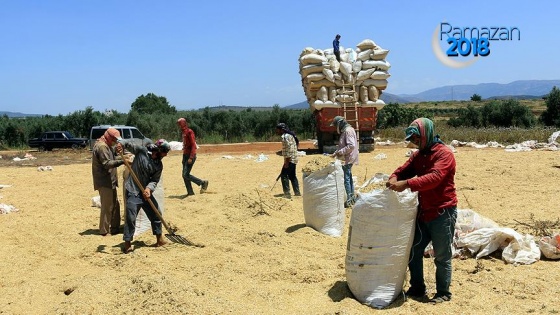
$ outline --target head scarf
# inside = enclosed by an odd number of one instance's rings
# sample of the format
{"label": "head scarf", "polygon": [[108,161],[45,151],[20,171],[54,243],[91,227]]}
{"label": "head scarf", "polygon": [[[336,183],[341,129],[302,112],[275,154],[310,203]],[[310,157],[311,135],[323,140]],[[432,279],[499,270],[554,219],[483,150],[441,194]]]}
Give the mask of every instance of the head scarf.
{"label": "head scarf", "polygon": [[290,130],[286,124],[284,123],[278,123],[276,127],[276,128],[281,130],[285,133],[287,133],[293,136],[296,142],[296,146],[299,146],[299,140],[294,132]]}
{"label": "head scarf", "polygon": [[188,128],[187,126],[187,122],[185,118],[180,118],[177,120],[177,124],[179,125],[182,130],[186,130]]}
{"label": "head scarf", "polygon": [[171,149],[171,148],[168,142],[164,139],[160,139],[156,141],[155,145],[159,148],[159,152],[161,152],[168,153]]}
{"label": "head scarf", "polygon": [[340,134],[349,126],[350,126],[348,122],[341,116],[335,116],[332,121],[331,126],[336,126],[337,132],[339,134]]}
{"label": "head scarf", "polygon": [[117,129],[113,128],[108,128],[103,135],[97,140],[100,141],[101,141],[109,145],[114,142],[114,138],[121,139],[120,133]]}
{"label": "head scarf", "polygon": [[405,132],[406,134],[405,140],[409,140],[413,135],[417,135],[420,139],[419,144],[419,149],[420,151],[431,148],[435,143],[444,143],[439,139],[439,135],[434,135],[435,131],[433,122],[427,118],[418,118],[412,122]]}

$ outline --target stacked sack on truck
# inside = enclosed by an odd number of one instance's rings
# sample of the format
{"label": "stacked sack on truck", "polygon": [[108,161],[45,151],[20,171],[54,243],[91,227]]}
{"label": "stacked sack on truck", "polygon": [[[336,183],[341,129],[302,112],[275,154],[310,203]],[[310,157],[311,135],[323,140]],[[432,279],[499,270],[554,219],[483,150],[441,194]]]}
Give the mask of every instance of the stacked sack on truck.
{"label": "stacked sack on truck", "polygon": [[348,101],[352,96],[343,93],[343,84],[355,84],[355,93],[354,98],[360,105],[381,106],[386,104],[378,98],[386,88],[388,83],[390,63],[385,59],[389,51],[380,47],[370,39],[365,39],[357,45],[356,49],[340,47],[341,55],[341,62],[337,61],[332,48],[323,50],[307,47],[301,53],[299,59],[299,65],[303,88],[308,102],[312,108],[320,110],[323,106],[334,105],[341,106],[341,102]]}

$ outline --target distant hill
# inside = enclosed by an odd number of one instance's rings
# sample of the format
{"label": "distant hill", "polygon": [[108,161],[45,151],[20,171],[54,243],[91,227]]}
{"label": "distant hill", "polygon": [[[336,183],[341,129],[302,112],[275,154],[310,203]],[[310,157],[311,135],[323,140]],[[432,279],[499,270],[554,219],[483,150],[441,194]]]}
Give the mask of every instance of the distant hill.
{"label": "distant hill", "polygon": [[477,94],[484,99],[495,97],[508,97],[525,95],[532,97],[540,97],[549,93],[554,86],[560,87],[560,80],[519,80],[507,84],[491,83],[483,83],[475,85],[458,85],[446,86],[432,89],[416,94],[403,94],[399,96],[405,99],[416,99],[419,101],[438,101],[461,100],[469,100],[472,95]]}
{"label": "distant hill", "polygon": [[14,118],[33,117],[40,117],[43,115],[37,114],[26,114],[18,112],[12,112],[4,111],[0,111],[0,116],[4,116],[5,115],[10,118]]}
{"label": "distant hill", "polygon": [[529,95],[507,95],[503,96],[495,96],[487,98],[485,99],[490,100],[505,100],[510,99],[521,100],[543,99],[546,95],[539,96]]}

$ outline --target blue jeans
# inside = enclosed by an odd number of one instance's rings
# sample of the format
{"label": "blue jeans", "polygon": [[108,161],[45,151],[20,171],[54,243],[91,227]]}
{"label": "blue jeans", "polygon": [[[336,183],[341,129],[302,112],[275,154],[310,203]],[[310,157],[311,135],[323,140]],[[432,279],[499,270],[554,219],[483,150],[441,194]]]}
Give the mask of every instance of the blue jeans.
{"label": "blue jeans", "polygon": [[441,295],[451,296],[449,289],[451,281],[452,271],[451,261],[452,259],[452,247],[454,231],[457,215],[457,210],[456,206],[441,210],[442,214],[435,219],[429,222],[423,222],[417,219],[415,228],[414,241],[411,249],[409,262],[408,266],[410,271],[410,286],[419,289],[425,289],[423,266],[423,256],[425,248],[431,240],[435,256],[434,261],[436,268],[436,294]]}
{"label": "blue jeans", "polygon": [[344,185],[347,197],[347,201],[354,201],[354,186],[352,174],[351,170],[353,165],[354,164],[347,164],[342,166],[344,177]]}
{"label": "blue jeans", "polygon": [[[141,191],[140,195],[135,195],[127,190],[126,192],[127,196],[126,203],[126,215],[123,236],[123,241],[132,241],[135,232],[135,228],[136,220],[140,208],[142,208],[147,216],[151,223],[152,231],[154,235],[162,235],[162,222],[147,201],[143,199]],[[152,195],[151,200],[156,208],[156,209],[160,209],[156,200]]]}
{"label": "blue jeans", "polygon": [[195,163],[196,159],[196,155],[195,154],[193,158],[191,164],[188,164],[189,155],[187,154],[183,154],[182,165],[183,166],[182,171],[182,175],[184,182],[188,195],[194,195],[194,190],[193,190],[191,182],[195,182],[194,183],[199,186],[202,185],[202,180],[196,177],[190,173]]}

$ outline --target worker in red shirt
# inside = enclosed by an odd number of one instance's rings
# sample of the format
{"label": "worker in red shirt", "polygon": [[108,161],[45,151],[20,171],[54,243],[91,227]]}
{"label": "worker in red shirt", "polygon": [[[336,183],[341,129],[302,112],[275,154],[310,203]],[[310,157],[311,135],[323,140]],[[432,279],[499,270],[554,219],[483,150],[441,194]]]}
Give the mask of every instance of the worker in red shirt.
{"label": "worker in red shirt", "polygon": [[187,192],[187,196],[195,195],[194,191],[192,187],[192,182],[201,187],[200,194],[205,193],[208,187],[208,180],[203,180],[198,178],[191,174],[192,169],[196,160],[196,156],[197,146],[195,138],[195,134],[193,130],[189,128],[187,120],[184,118],[178,118],[177,123],[180,128],[182,132],[183,150],[183,156],[182,163],[183,167],[182,171],[182,175]]}
{"label": "worker in red shirt", "polygon": [[420,118],[413,121],[406,131],[406,140],[411,142],[417,146],[419,150],[413,153],[407,161],[393,172],[387,183],[387,187],[398,192],[408,189],[418,192],[418,213],[415,228],[414,241],[411,249],[408,267],[410,271],[410,287],[406,293],[409,297],[423,298],[426,294],[423,271],[423,256],[425,248],[431,240],[435,255],[434,261],[436,268],[436,293],[429,301],[434,304],[451,300],[450,286],[452,271],[451,263],[454,228],[457,216],[457,199],[454,179],[456,168],[456,164],[453,152],[435,135],[433,122],[426,118]]}

